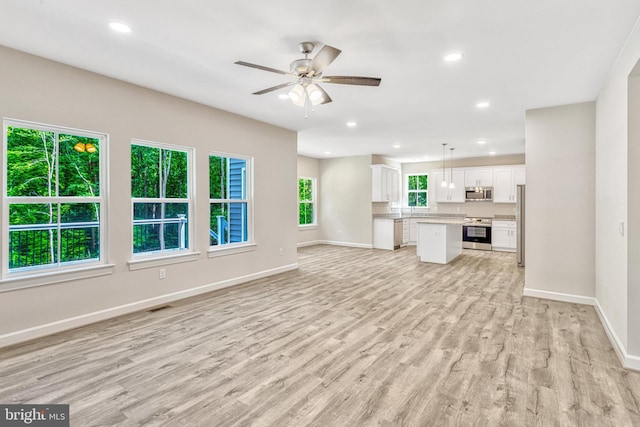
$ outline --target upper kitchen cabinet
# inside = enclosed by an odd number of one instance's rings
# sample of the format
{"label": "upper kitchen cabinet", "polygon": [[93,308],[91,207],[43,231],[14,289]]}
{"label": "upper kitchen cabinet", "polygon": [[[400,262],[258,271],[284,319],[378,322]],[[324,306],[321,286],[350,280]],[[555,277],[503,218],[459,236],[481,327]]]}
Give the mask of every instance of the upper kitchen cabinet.
{"label": "upper kitchen cabinet", "polygon": [[496,168],[493,172],[494,178],[493,203],[516,203],[516,186],[525,184],[525,166],[511,166],[513,167]]}
{"label": "upper kitchen cabinet", "polygon": [[400,189],[400,171],[385,165],[378,164],[376,165],[371,165],[372,171],[372,202],[399,202],[401,194]]}
{"label": "upper kitchen cabinet", "polygon": [[[465,203],[465,172],[462,170],[454,170],[453,173],[449,172],[444,173],[441,171],[435,173],[435,182],[433,182],[435,189],[436,196],[435,199],[438,203]],[[453,180],[454,188],[450,188],[450,186],[442,187],[441,183],[443,179],[444,174],[444,179],[449,185],[451,176],[453,176]]]}
{"label": "upper kitchen cabinet", "polygon": [[464,173],[465,175],[465,187],[492,187],[494,184],[494,168],[471,168],[469,169],[465,169]]}

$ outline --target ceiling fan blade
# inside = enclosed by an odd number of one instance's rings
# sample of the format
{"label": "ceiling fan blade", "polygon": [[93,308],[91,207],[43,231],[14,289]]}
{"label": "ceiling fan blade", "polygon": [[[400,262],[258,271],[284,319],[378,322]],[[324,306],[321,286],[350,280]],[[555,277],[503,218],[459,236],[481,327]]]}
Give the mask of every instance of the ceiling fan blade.
{"label": "ceiling fan blade", "polygon": [[324,89],[318,85],[316,85],[317,89],[321,91],[322,93],[322,97],[323,101],[319,104],[327,104],[333,101],[332,100],[332,99]]}
{"label": "ceiling fan blade", "polygon": [[318,80],[324,83],[356,85],[375,86],[379,86],[381,82],[380,78],[367,77],[351,76],[324,76]]}
{"label": "ceiling fan blade", "polygon": [[288,72],[276,69],[269,67],[259,65],[246,62],[242,61],[236,61],[234,64],[240,65],[257,69],[275,73],[285,75],[294,76],[296,75],[289,72]]}
{"label": "ceiling fan blade", "polygon": [[253,93],[253,95],[260,95],[271,92],[290,86],[294,85],[298,83],[299,82],[295,81],[293,82],[286,83],[279,85],[275,86],[256,92]]}
{"label": "ceiling fan blade", "polygon": [[317,75],[321,73],[323,69],[334,61],[341,52],[341,50],[335,48],[327,45],[324,45],[321,49],[315,56],[312,60],[309,68],[310,68],[311,75]]}

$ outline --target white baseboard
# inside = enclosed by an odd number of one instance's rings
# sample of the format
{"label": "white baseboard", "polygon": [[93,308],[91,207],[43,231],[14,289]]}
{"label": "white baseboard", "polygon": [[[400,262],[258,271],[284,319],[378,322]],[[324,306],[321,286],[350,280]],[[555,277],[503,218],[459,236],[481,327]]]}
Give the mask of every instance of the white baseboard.
{"label": "white baseboard", "polygon": [[523,295],[525,296],[586,305],[594,306],[596,312],[608,338],[621,363],[624,368],[633,370],[640,371],[640,357],[628,354],[624,346],[611,325],[599,302],[596,298],[590,297],[539,290],[524,288]]}
{"label": "white baseboard", "polygon": [[0,348],[83,326],[111,318],[139,311],[186,298],[233,286],[250,281],[297,269],[299,265],[296,263],[280,267],[205,285],[126,304],[49,323],[5,334],[0,336]]}
{"label": "white baseboard", "polygon": [[595,309],[598,316],[613,347],[620,361],[625,368],[640,371],[640,357],[628,354],[624,346],[611,325],[598,300],[596,299]]}
{"label": "white baseboard", "polygon": [[565,302],[595,306],[595,298],[571,294],[560,293],[548,291],[540,290],[533,289],[525,287],[523,291],[523,296],[533,297],[558,301]]}
{"label": "white baseboard", "polygon": [[297,244],[297,247],[304,247],[317,245],[322,244],[323,241],[319,240],[315,240],[313,241],[301,242]]}
{"label": "white baseboard", "polygon": [[323,244],[337,246],[352,247],[357,248],[368,249],[372,249],[374,245],[370,244],[354,243],[351,242],[337,241],[321,240],[323,241],[319,241],[319,244]]}

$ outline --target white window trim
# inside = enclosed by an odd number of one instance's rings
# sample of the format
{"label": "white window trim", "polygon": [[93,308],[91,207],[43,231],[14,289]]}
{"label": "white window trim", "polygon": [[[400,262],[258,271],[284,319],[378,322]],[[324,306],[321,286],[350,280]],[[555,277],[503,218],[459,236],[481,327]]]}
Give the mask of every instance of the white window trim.
{"label": "white window trim", "polygon": [[[298,227],[301,229],[312,229],[318,227],[317,212],[317,178],[304,176],[299,176],[297,189],[298,193],[298,207],[297,205]],[[313,208],[313,216],[312,223],[308,224],[299,224],[300,219],[299,214],[299,207],[300,203],[304,203],[299,200],[299,182],[301,179],[310,180],[312,181],[312,199],[311,203]]]}
{"label": "white window trim", "polygon": [[[406,206],[410,208],[423,209],[429,207],[429,173],[411,173],[405,175],[406,178],[404,187],[406,192]],[[422,176],[427,176],[427,182],[428,182],[426,190],[409,190],[409,176]],[[409,206],[409,194],[411,193],[424,192],[428,193],[426,195],[426,206]]]}
{"label": "white window trim", "polygon": [[[108,263],[109,245],[108,220],[109,180],[109,134],[91,131],[8,118],[3,118],[3,127],[2,216],[0,257],[2,258],[2,277],[0,281],[0,292],[23,288],[64,282],[109,274],[113,273],[113,265]],[[68,196],[46,197],[7,197],[7,130],[8,126],[35,129],[47,132],[62,133],[91,138],[100,139],[100,155],[99,159],[100,195],[96,197],[76,197]],[[8,257],[9,239],[9,204],[22,202],[79,203],[100,203],[99,229],[100,241],[100,258],[96,260],[90,260],[74,262],[59,266],[45,266],[15,271],[9,271]]]}
{"label": "white window trim", "polygon": [[[130,148],[134,145],[177,151],[183,151],[187,153],[187,198],[137,198],[131,197],[131,227],[130,258],[128,262],[129,270],[134,270],[195,260],[199,258],[200,253],[195,251],[196,244],[195,227],[195,187],[194,183],[196,174],[195,171],[195,148],[191,147],[132,138],[130,142]],[[177,249],[138,253],[133,253],[133,229],[134,207],[135,203],[188,203],[188,219],[187,223],[189,247],[183,250]]]}
{"label": "white window trim", "polygon": [[[247,242],[230,243],[222,245],[209,245],[208,253],[208,257],[211,258],[240,253],[255,251],[257,247],[254,238],[254,158],[250,156],[216,151],[212,151],[208,153],[207,164],[209,166],[209,158],[212,156],[218,157],[233,158],[245,160],[246,164],[245,175],[245,186],[246,199],[217,199],[209,198],[209,213],[211,203],[247,203]],[[208,180],[212,179],[209,175],[210,171],[208,171]],[[209,220],[206,229],[210,229]]]}

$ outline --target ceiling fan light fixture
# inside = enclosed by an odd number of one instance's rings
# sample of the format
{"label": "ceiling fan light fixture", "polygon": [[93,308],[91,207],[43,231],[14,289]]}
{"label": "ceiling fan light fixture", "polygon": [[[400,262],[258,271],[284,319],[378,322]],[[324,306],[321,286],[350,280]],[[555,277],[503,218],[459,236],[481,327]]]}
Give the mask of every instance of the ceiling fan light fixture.
{"label": "ceiling fan light fixture", "polygon": [[309,84],[306,89],[309,99],[314,106],[319,104],[323,102],[324,100],[323,94],[322,92],[317,85],[313,84]]}
{"label": "ceiling fan light fixture", "polygon": [[295,106],[305,107],[305,101],[306,95],[305,90],[303,86],[298,84],[293,87],[289,93],[289,98]]}

